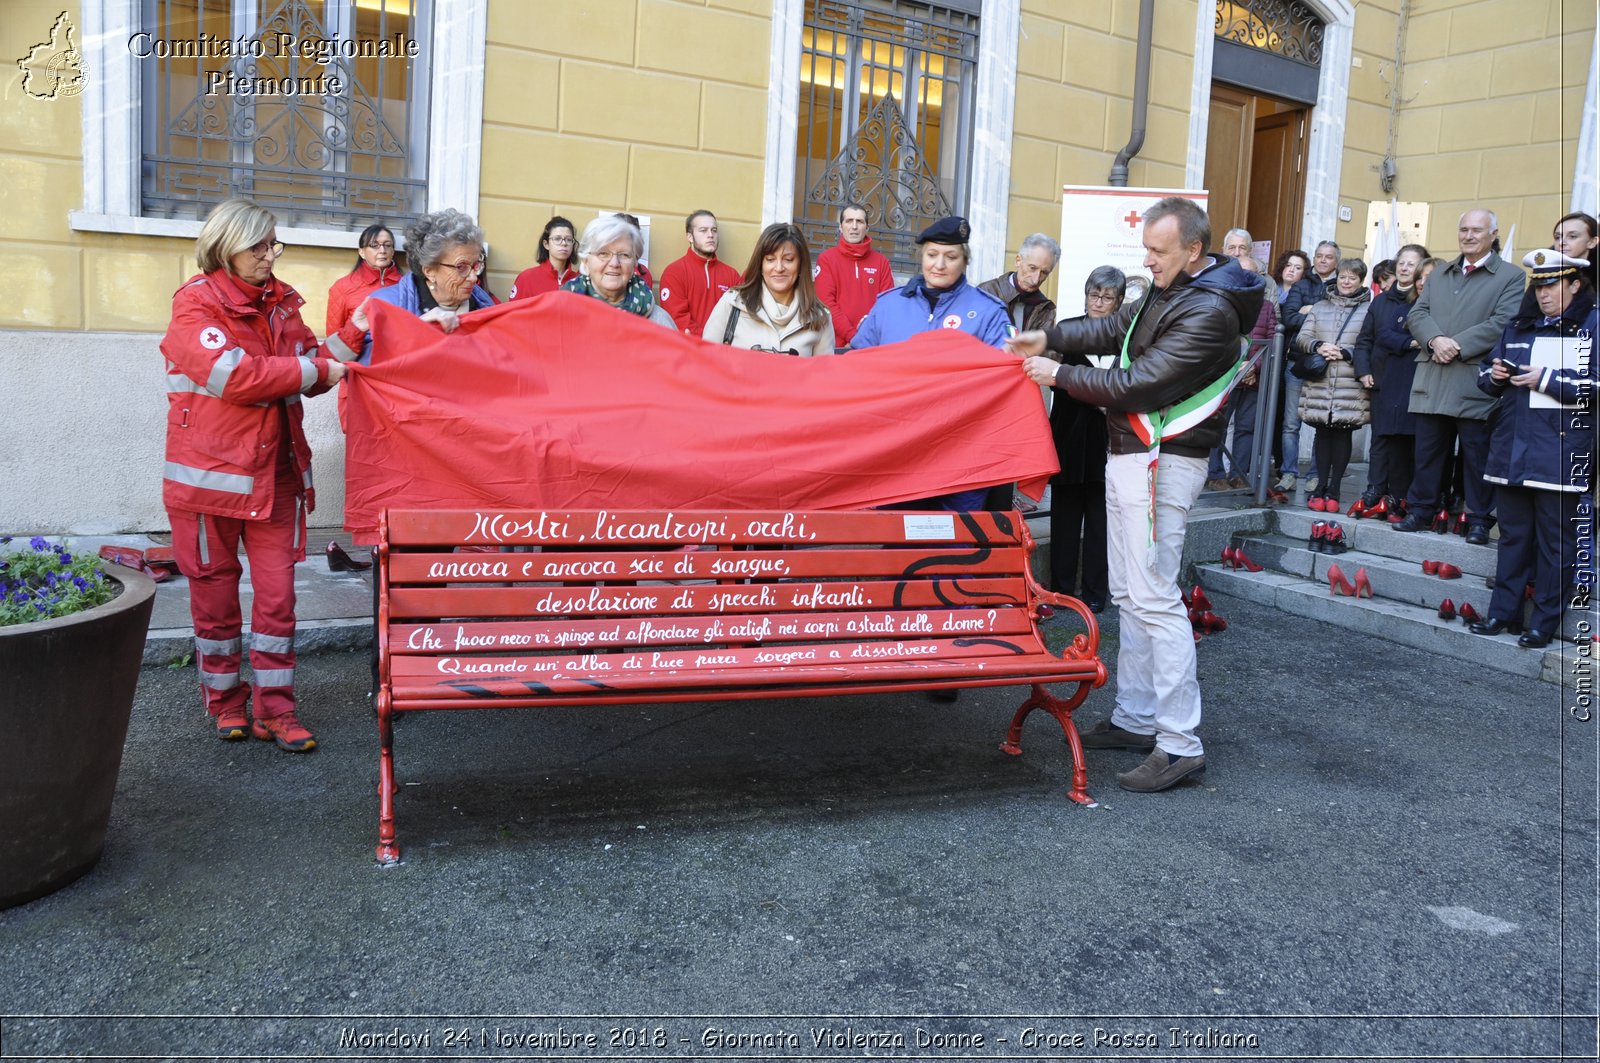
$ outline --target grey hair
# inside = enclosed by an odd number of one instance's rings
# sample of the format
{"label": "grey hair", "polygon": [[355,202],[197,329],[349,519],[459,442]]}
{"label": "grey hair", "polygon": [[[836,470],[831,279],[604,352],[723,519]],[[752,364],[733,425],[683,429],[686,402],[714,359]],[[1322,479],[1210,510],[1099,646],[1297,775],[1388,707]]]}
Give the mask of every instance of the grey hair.
{"label": "grey hair", "polygon": [[1045,248],[1055,260],[1059,261],[1061,254],[1061,249],[1059,243],[1049,236],[1041,232],[1036,232],[1026,237],[1021,243],[1017,252],[1019,256],[1025,254],[1035,248]]}
{"label": "grey hair", "polygon": [[1103,265],[1096,268],[1089,274],[1084,286],[1084,294],[1088,295],[1091,291],[1099,289],[1109,289],[1117,291],[1120,296],[1126,296],[1127,278],[1125,273],[1119,268],[1109,265]]}
{"label": "grey hair", "polygon": [[1458,221],[1458,227],[1464,220],[1467,215],[1471,213],[1480,211],[1486,214],[1489,219],[1489,227],[1491,232],[1498,232],[1498,220],[1496,212],[1486,207],[1472,207],[1462,213]]}
{"label": "grey hair", "polygon": [[1335,242],[1331,240],[1323,240],[1318,243],[1313,251],[1319,251],[1326,247],[1332,248],[1337,256],[1341,251],[1340,246]]}
{"label": "grey hair", "polygon": [[461,244],[470,244],[477,247],[480,256],[484,255],[485,241],[483,231],[468,214],[451,208],[445,209],[421,216],[406,230],[407,256],[413,270],[419,272],[437,265],[448,249]]}
{"label": "grey hair", "polygon": [[1367,266],[1362,259],[1354,257],[1346,257],[1339,260],[1336,268],[1337,272],[1348,272],[1356,274],[1360,279],[1365,280],[1367,273]]}
{"label": "grey hair", "polygon": [[1176,217],[1179,223],[1181,243],[1185,245],[1199,242],[1203,250],[1211,246],[1212,231],[1207,213],[1192,200],[1179,196],[1169,196],[1159,200],[1145,211],[1143,220],[1146,226],[1168,217]]}
{"label": "grey hair", "polygon": [[1248,244],[1252,242],[1251,234],[1246,230],[1242,228],[1231,228],[1224,234],[1222,243],[1226,245],[1229,239],[1237,235],[1243,237],[1244,241]]}
{"label": "grey hair", "polygon": [[640,230],[625,218],[615,214],[610,214],[594,219],[586,225],[579,243],[579,254],[586,257],[624,236],[630,239],[635,259],[643,257],[643,238]]}

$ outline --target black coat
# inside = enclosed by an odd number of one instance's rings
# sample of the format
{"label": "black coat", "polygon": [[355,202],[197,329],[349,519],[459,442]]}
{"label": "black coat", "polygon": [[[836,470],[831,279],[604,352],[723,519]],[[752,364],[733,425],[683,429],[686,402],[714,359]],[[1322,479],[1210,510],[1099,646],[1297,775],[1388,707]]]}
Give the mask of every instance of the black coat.
{"label": "black coat", "polygon": [[[1054,390],[1050,419],[1060,470],[1052,482],[1067,485],[1103,482],[1108,442],[1105,414],[1100,408],[1074,399],[1065,390]],[[1090,365],[1088,357],[1080,352],[1063,356],[1063,365]]]}
{"label": "black coat", "polygon": [[1375,387],[1370,396],[1372,432],[1376,435],[1412,435],[1415,430],[1415,416],[1408,411],[1418,349],[1413,346],[1414,339],[1406,328],[1406,321],[1413,305],[1396,286],[1392,286],[1375,298],[1365,318],[1354,352],[1353,359],[1357,376],[1369,373],[1374,377]]}

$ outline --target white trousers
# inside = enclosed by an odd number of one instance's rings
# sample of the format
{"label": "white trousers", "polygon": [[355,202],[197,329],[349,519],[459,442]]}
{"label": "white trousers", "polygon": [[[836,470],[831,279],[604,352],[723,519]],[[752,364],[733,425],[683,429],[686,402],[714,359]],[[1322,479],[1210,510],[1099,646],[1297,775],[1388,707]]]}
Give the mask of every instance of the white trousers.
{"label": "white trousers", "polygon": [[1154,555],[1148,548],[1149,523],[1148,457],[1143,454],[1110,455],[1105,469],[1110,594],[1120,610],[1120,647],[1117,660],[1117,690],[1111,723],[1131,732],[1156,735],[1158,748],[1173,756],[1198,756],[1204,751],[1196,732],[1202,716],[1193,631],[1178,583],[1188,515],[1204,484],[1207,467],[1206,459],[1163,454],[1159,458],[1155,504]]}

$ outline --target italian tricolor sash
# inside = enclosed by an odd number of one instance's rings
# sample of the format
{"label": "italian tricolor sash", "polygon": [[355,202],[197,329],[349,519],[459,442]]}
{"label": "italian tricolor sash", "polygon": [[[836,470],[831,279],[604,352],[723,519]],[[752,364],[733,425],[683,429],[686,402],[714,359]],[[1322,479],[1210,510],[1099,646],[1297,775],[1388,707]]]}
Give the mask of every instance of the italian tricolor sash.
{"label": "italian tricolor sash", "polygon": [[[1174,437],[1202,423],[1220,409],[1240,380],[1246,376],[1253,362],[1243,357],[1250,347],[1248,341],[1241,337],[1238,356],[1224,373],[1196,393],[1162,410],[1126,413],[1132,431],[1147,448],[1147,483],[1149,498],[1147,509],[1147,561],[1154,564],[1154,538],[1157,476],[1161,442]],[[1119,363],[1124,371],[1131,366],[1130,348],[1132,335],[1149,299],[1134,317],[1124,338]]]}

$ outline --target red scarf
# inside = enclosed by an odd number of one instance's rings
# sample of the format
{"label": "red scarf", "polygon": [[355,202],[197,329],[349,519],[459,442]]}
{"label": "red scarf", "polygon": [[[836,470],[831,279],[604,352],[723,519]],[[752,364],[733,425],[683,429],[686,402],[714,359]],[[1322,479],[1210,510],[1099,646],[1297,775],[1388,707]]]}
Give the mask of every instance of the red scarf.
{"label": "red scarf", "polygon": [[870,236],[865,238],[858,244],[849,244],[841,237],[837,246],[840,251],[845,257],[859,260],[864,258],[872,252],[872,245]]}

